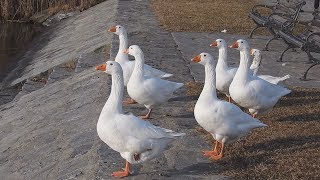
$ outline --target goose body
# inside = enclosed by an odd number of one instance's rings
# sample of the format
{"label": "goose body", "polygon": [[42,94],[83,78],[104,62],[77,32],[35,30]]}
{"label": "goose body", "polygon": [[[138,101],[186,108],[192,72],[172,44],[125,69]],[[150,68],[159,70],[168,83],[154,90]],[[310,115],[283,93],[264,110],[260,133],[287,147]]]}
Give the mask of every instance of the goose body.
{"label": "goose body", "polygon": [[[119,49],[115,59],[115,61],[119,63],[123,69],[124,85],[127,86],[128,82],[133,71],[135,65],[134,61],[129,61],[129,59],[128,54],[123,53],[128,47],[128,42],[127,33],[126,29],[122,26],[121,25],[117,25],[110,28],[109,31],[114,33],[119,36]],[[173,75],[154,68],[150,66],[145,64],[144,67],[144,72],[146,76],[164,78],[172,76]]]}
{"label": "goose body", "polygon": [[253,72],[252,76],[256,76],[273,84],[277,84],[286,80],[290,78],[290,76],[289,74],[282,77],[276,77],[269,75],[257,75],[257,73],[261,64],[262,57],[261,54],[260,50],[256,49],[251,49],[251,55],[254,56],[253,61],[250,67],[250,71],[251,69]]}
{"label": "goose body", "polygon": [[140,104],[143,104],[149,111],[147,115],[143,118],[149,118],[151,111],[154,107],[158,105],[166,102],[173,96],[173,92],[179,88],[183,86],[183,83],[178,83],[166,80],[161,79],[156,77],[152,77],[144,76],[144,67],[143,69],[144,61],[144,55],[140,47],[136,45],[131,45],[126,52],[135,57],[135,65],[134,69],[127,86],[127,91],[131,98],[132,98]]}
{"label": "goose body", "polygon": [[[237,106],[229,102],[224,101],[217,98],[215,86],[215,63],[213,58],[210,54],[206,53],[202,53],[192,60],[205,66],[205,83],[203,89],[195,106],[194,113],[196,121],[207,131],[211,134],[216,141],[216,145],[215,150],[205,152],[205,155],[209,156],[213,159],[220,159],[222,156],[224,144],[232,143],[249,133],[252,129],[266,126],[265,124],[245,113]],[[222,147],[221,153],[217,147],[220,143]]]}
{"label": "goose body", "polygon": [[186,134],[183,133],[177,133],[170,130],[155,126],[150,123],[139,118],[131,114],[124,114],[122,108],[123,91],[124,87],[123,80],[123,74],[121,66],[117,62],[109,61],[107,63],[97,67],[96,69],[106,72],[112,75],[112,83],[111,92],[109,97],[100,114],[97,126],[97,133],[101,140],[114,150],[120,153],[122,157],[126,160],[126,166],[125,171],[114,172],[112,175],[118,177],[124,177],[130,175],[130,164],[142,163],[162,155],[163,151],[167,149],[169,144],[176,139]]}
{"label": "goose body", "polygon": [[218,90],[224,94],[229,98],[229,103],[230,101],[229,87],[237,70],[237,68],[232,68],[228,67],[227,58],[227,45],[224,39],[217,39],[217,40],[210,45],[210,46],[214,47],[218,47],[219,51],[219,55],[218,60],[215,71],[216,71],[216,86],[217,90]]}
{"label": "goose body", "polygon": [[249,51],[249,47],[248,43],[244,40],[241,39],[233,44],[232,48],[237,48],[240,52],[240,63],[239,67],[231,84],[229,90],[231,96],[233,100],[241,106],[249,109],[249,111],[254,117],[258,114],[268,113],[279,100],[283,96],[290,93],[290,90],[278,85],[273,84],[258,77],[251,75],[249,68],[250,64]]}

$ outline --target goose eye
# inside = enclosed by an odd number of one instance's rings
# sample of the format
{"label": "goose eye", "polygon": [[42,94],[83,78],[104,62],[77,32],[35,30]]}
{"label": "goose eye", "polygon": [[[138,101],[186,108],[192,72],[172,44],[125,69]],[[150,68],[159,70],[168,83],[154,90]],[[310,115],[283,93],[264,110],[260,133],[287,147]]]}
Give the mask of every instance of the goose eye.
{"label": "goose eye", "polygon": [[121,28],[120,26],[119,28]]}
{"label": "goose eye", "polygon": [[241,43],[243,43],[242,40]]}
{"label": "goose eye", "polygon": [[218,42],[223,42],[221,40]]}
{"label": "goose eye", "polygon": [[110,63],[111,67],[113,64],[114,63]]}
{"label": "goose eye", "polygon": [[204,57],[206,57],[206,54],[204,54]]}

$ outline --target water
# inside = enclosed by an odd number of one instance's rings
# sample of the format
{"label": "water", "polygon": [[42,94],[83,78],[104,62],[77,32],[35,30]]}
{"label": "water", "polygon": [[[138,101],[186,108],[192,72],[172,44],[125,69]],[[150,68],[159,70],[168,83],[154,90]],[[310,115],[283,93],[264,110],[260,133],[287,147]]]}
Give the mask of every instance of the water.
{"label": "water", "polygon": [[14,68],[14,64],[19,60],[19,56],[23,54],[23,52],[27,50],[27,49],[30,45],[32,40],[40,30],[40,27],[32,24],[20,23],[0,23],[0,83],[6,75],[8,73]]}

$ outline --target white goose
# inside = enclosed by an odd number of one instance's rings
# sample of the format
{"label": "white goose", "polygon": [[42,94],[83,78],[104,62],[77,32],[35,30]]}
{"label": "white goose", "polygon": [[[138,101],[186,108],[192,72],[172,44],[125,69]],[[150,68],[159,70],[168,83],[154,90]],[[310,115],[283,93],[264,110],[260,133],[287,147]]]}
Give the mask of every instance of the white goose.
{"label": "white goose", "polygon": [[214,47],[218,47],[219,51],[219,56],[216,68],[216,89],[223,93],[228,97],[229,102],[231,102],[231,100],[229,92],[229,87],[237,70],[237,68],[232,68],[228,67],[227,58],[227,45],[225,41],[226,40],[220,39],[215,40],[210,46]]}
{"label": "white goose", "polygon": [[229,102],[224,101],[217,98],[215,86],[215,63],[214,59],[210,54],[206,53],[201,53],[201,54],[192,59],[192,61],[197,62],[205,66],[205,83],[203,89],[195,106],[194,113],[196,119],[199,124],[207,131],[211,134],[216,141],[214,147],[212,151],[204,151],[204,156],[210,156],[210,158],[214,160],[220,160],[223,156],[223,152],[225,144],[231,143],[244,136],[249,133],[252,129],[267,126],[258,120],[245,113],[237,106]]}
{"label": "white goose", "polygon": [[[128,47],[127,31],[126,30],[123,26],[119,25],[110,28],[109,31],[119,36],[119,49],[115,59],[115,61],[119,63],[121,66],[123,70],[124,76],[124,85],[127,86],[129,80],[134,68],[134,61],[129,61],[129,59],[128,54],[123,53]],[[172,76],[172,74],[169,74],[160,70],[154,68],[150,66],[145,64],[144,67],[144,71],[145,75],[149,76],[154,77],[164,78]]]}
{"label": "white goose", "polygon": [[162,152],[168,148],[169,143],[186,134],[182,133],[177,133],[170,130],[155,126],[150,123],[139,118],[131,114],[124,114],[122,108],[122,103],[124,86],[123,79],[123,74],[121,66],[117,62],[111,61],[105,62],[107,63],[96,67],[97,70],[100,70],[112,75],[112,83],[111,92],[109,97],[101,112],[97,125],[97,133],[101,140],[114,150],[120,153],[120,154],[126,161],[126,165],[124,171],[113,172],[112,176],[119,177],[125,177],[130,175],[130,164],[142,163],[157,157],[162,154]]}
{"label": "white goose", "polygon": [[135,57],[135,66],[127,86],[127,89],[129,96],[139,103],[144,105],[149,111],[146,115],[141,118],[146,119],[150,118],[150,114],[152,110],[155,106],[166,102],[173,96],[173,92],[179,88],[183,86],[183,83],[178,83],[165,80],[159,78],[153,77],[144,76],[144,55],[142,51],[139,46],[135,45],[131,45],[125,52]]}
{"label": "white goose", "polygon": [[230,86],[229,91],[232,99],[241,106],[249,109],[249,111],[254,117],[258,114],[262,114],[271,111],[273,107],[278,101],[281,97],[285,95],[290,93],[291,91],[283,87],[268,82],[255,76],[251,76],[249,68],[251,63],[250,62],[249,45],[246,40],[238,39],[230,48],[234,48],[240,51],[240,65]]}
{"label": "white goose", "polygon": [[284,81],[289,78],[290,78],[290,76],[289,74],[282,77],[276,77],[269,75],[257,75],[257,73],[261,64],[262,57],[261,54],[260,50],[256,49],[251,49],[250,54],[254,57],[253,60],[252,65],[251,63],[250,69],[253,70],[253,76],[258,76],[258,77],[267,81],[273,84],[278,84],[280,82]]}

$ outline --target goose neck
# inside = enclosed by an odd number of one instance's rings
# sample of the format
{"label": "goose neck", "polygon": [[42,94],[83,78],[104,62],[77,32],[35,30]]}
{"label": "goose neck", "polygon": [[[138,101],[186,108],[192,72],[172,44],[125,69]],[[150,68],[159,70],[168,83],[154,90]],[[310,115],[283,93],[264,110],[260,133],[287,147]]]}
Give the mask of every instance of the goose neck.
{"label": "goose neck", "polygon": [[128,48],[128,43],[127,34],[123,33],[124,34],[120,34],[119,37],[119,52],[122,51],[120,52],[124,53],[122,52]]}
{"label": "goose neck", "polygon": [[219,49],[219,55],[217,65],[218,69],[219,68],[227,69],[228,68],[227,59],[227,49],[226,47],[222,47],[220,48]]}
{"label": "goose neck", "polygon": [[105,110],[109,112],[118,113],[123,113],[122,108],[123,92],[124,86],[123,79],[123,75],[119,73],[114,73],[116,74],[112,74],[112,81],[111,92],[109,97],[104,107]]}
{"label": "goose neck", "polygon": [[215,86],[216,81],[215,72],[215,65],[211,63],[205,65],[205,83],[203,89],[199,98],[206,100],[209,100],[211,102],[213,100],[217,99],[216,88],[216,84]]}
{"label": "goose neck", "polygon": [[258,71],[259,67],[256,67],[253,72],[253,76],[256,76]]}
{"label": "goose neck", "polygon": [[129,61],[128,55],[123,52],[128,48],[127,35],[125,34],[120,34],[119,37],[119,49],[115,59],[115,61],[119,62],[121,64]]}
{"label": "goose neck", "polygon": [[140,53],[134,56],[135,58],[135,64],[134,69],[132,75],[132,76],[137,77],[143,77],[144,73],[144,57],[143,53]]}
{"label": "goose neck", "polygon": [[256,76],[260,66],[259,61],[260,60],[256,58],[258,57],[254,57],[252,65],[251,64],[250,69],[253,69],[253,76]]}
{"label": "goose neck", "polygon": [[247,49],[245,49],[240,51],[240,60],[239,69],[236,74],[237,74],[236,81],[242,82],[247,80],[248,78],[248,76],[250,64],[251,61],[250,60],[249,50]]}

